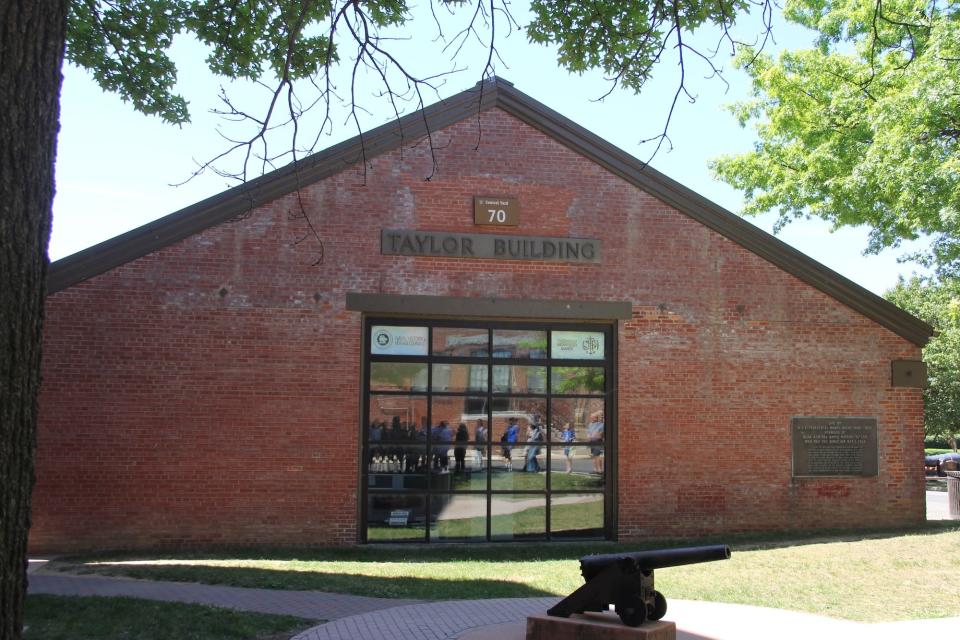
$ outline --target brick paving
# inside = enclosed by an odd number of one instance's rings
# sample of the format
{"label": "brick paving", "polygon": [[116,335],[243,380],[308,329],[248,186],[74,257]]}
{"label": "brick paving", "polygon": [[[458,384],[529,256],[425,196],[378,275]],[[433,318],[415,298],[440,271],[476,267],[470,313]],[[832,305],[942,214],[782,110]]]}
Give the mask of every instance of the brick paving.
{"label": "brick paving", "polygon": [[[555,598],[524,598],[423,603],[397,607],[336,620],[302,632],[290,640],[525,640],[525,617],[542,614],[559,599]],[[809,640],[816,637],[825,640],[899,640],[912,637],[952,637],[960,626],[960,618],[869,624],[824,617],[807,613],[733,604],[678,600],[671,600],[667,619],[677,623],[677,640]]]}
{"label": "brick paving", "polygon": [[547,598],[519,598],[434,602],[395,607],[338,620],[307,630],[296,636],[291,640],[442,640],[454,638],[472,629],[522,620],[529,615],[543,612],[557,602],[560,598],[551,597]]}

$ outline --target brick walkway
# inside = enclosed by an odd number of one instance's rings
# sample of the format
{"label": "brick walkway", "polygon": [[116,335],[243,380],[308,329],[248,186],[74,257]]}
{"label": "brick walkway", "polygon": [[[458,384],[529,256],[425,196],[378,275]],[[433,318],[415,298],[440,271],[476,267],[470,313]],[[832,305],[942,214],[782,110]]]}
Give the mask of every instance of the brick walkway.
{"label": "brick walkway", "polygon": [[337,620],[305,631],[291,640],[443,640],[455,638],[468,630],[523,620],[529,615],[544,612],[560,599],[551,597],[547,598],[520,598],[435,602],[395,607],[366,614]]}
{"label": "brick walkway", "polygon": [[[906,638],[947,638],[955,636],[960,624],[960,618],[869,624],[823,617],[806,613],[731,604],[677,600],[671,600],[667,619],[677,623],[677,640],[867,640],[902,640]],[[426,603],[393,608],[338,620],[304,631],[291,640],[525,640],[525,617],[541,614],[555,602],[555,597]]]}

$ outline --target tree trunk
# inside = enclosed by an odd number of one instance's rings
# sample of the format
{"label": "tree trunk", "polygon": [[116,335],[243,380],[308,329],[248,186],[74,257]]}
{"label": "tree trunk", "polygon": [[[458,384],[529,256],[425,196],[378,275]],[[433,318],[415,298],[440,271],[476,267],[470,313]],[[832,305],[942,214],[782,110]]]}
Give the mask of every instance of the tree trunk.
{"label": "tree trunk", "polygon": [[59,102],[68,0],[0,0],[0,640],[21,638],[26,581],[26,547],[30,516],[30,498],[34,477],[34,456],[38,394],[40,382],[40,359],[48,241],[50,233]]}

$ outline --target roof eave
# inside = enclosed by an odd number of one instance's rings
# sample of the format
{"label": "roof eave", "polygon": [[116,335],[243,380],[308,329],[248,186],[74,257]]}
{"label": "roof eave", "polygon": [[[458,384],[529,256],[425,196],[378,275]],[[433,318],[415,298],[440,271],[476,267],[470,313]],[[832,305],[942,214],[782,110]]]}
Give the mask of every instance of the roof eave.
{"label": "roof eave", "polygon": [[748,222],[652,168],[593,133],[514,88],[510,82],[495,78],[423,109],[248,182],[53,263],[48,271],[47,288],[49,295],[245,213],[296,190],[299,186],[319,181],[363,161],[392,150],[493,107],[500,108],[641,189],[920,347],[925,346],[934,332],[932,327]]}
{"label": "roof eave", "polygon": [[496,87],[487,83],[453,96],[305,158],[299,162],[278,169],[52,263],[47,276],[47,295],[52,294],[169,245],[216,225],[238,217],[258,207],[297,190],[300,186],[314,183],[364,161],[395,149],[496,105]]}
{"label": "roof eave", "polygon": [[920,347],[924,347],[935,332],[931,326],[886,300],[825,266],[782,241],[639,160],[562,115],[535,101],[510,86],[498,87],[497,106],[562,143],[681,212],[889,329]]}

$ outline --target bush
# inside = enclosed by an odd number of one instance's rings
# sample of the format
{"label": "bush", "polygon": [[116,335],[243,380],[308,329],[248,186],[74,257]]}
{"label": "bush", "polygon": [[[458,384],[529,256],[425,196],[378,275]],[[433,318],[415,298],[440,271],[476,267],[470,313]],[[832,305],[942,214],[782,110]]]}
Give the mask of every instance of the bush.
{"label": "bush", "polygon": [[943,449],[946,451],[952,451],[951,444],[947,437],[943,436],[927,436],[924,440],[925,449]]}

